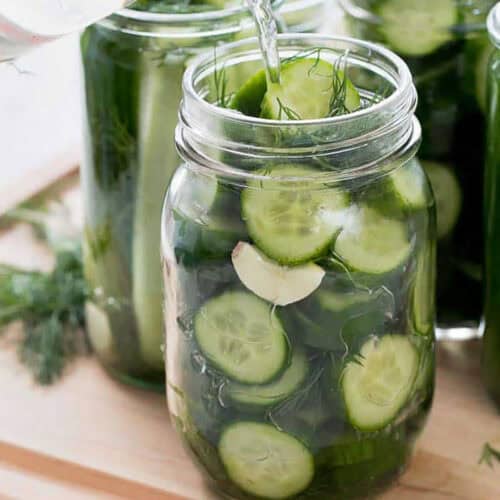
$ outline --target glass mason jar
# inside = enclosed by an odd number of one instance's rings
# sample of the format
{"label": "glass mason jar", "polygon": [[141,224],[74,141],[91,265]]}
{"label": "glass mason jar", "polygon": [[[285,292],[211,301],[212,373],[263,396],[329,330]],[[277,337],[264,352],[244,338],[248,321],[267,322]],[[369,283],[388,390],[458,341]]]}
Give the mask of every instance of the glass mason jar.
{"label": "glass mason jar", "polygon": [[[93,347],[103,365],[113,374],[124,381],[163,390],[164,374],[162,350],[163,326],[161,303],[160,228],[161,205],[170,178],[179,162],[174,145],[174,133],[181,94],[182,76],[189,60],[204,50],[212,50],[218,43],[239,38],[253,29],[253,23],[243,6],[224,10],[183,13],[154,13],[127,9],[87,29],[81,42],[85,81],[86,107],[86,152],[82,175],[85,204],[85,226],[84,251],[86,276],[96,299],[87,305],[87,325]],[[281,18],[289,22],[293,29],[314,29],[321,20],[322,0],[301,0],[282,5]]]}
{"label": "glass mason jar", "polygon": [[416,113],[422,125],[422,145],[419,151],[419,156],[432,184],[437,207],[438,264],[437,295],[438,338],[464,338],[476,336],[482,309],[482,276],[483,252],[482,211],[485,121],[484,117],[486,72],[490,48],[485,27],[485,19],[489,9],[495,2],[491,0],[373,0],[338,0],[346,14],[347,29],[352,36],[385,44],[405,59],[413,75],[419,98]]}
{"label": "glass mason jar", "polygon": [[345,38],[314,35],[281,35],[278,41],[282,58],[314,52],[316,46],[332,65],[341,60],[367,107],[351,114],[318,120],[282,121],[250,117],[212,104],[220,98],[216,83],[223,69],[229,94],[241,86],[240,73],[253,74],[262,67],[262,57],[255,38],[221,47],[216,57],[202,57],[187,70],[176,141],[183,162],[171,181],[162,216],[162,247],[165,295],[167,389],[169,408],[177,430],[214,491],[225,498],[342,498],[372,494],[392,482],[404,469],[431,406],[434,383],[434,321],[435,211],[428,180],[414,156],[420,140],[420,127],[414,116],[416,93],[407,67],[402,60],[381,46]]}
{"label": "glass mason jar", "polygon": [[500,252],[500,200],[498,196],[500,188],[500,3],[490,13],[488,20],[488,29],[491,40],[495,48],[490,59],[488,75],[488,124],[486,158],[485,203],[485,299],[484,320],[484,330],[482,350],[482,375],[484,383],[491,396],[500,408],[500,270],[498,264]]}

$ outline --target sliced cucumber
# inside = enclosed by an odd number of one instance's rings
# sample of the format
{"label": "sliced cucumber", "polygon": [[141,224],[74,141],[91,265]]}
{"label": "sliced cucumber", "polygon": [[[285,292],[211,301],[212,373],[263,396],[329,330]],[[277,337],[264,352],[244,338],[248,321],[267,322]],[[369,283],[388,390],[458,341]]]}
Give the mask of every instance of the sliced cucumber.
{"label": "sliced cucumber", "polygon": [[236,93],[231,100],[230,107],[239,111],[245,115],[250,116],[259,117],[261,112],[261,104],[267,89],[266,74],[264,70],[260,70],[251,77]]}
{"label": "sliced cucumber", "polygon": [[375,291],[370,291],[362,289],[357,289],[350,291],[334,291],[323,289],[318,291],[317,298],[320,307],[333,313],[339,313],[355,309],[361,311],[370,303],[375,299],[377,299],[383,292],[383,290],[379,289]]}
{"label": "sliced cucumber", "polygon": [[232,382],[228,382],[227,389],[227,394],[230,399],[239,406],[242,406],[250,411],[270,407],[282,401],[288,397],[300,387],[304,381],[308,372],[308,361],[304,351],[295,348],[289,365],[277,380],[264,385],[248,385]]}
{"label": "sliced cucumber", "polygon": [[346,217],[346,210],[349,204],[349,194],[338,189],[316,189],[305,182],[300,184],[296,183],[291,187],[290,182],[280,181],[278,177],[304,177],[314,175],[317,171],[307,167],[296,165],[279,165],[262,172],[270,178],[263,181],[252,181],[242,194],[242,213],[250,235],[257,245],[267,256],[281,264],[296,265],[309,261],[326,252],[334,236],[341,228]]}
{"label": "sliced cucumber", "polygon": [[412,300],[413,306],[412,311],[414,328],[418,334],[426,336],[432,335],[434,330],[435,318],[436,266],[435,267],[436,252],[435,243],[429,243],[422,249],[418,259],[412,295]]}
{"label": "sliced cucumber", "polygon": [[394,420],[412,392],[418,370],[419,362],[418,352],[407,337],[400,335],[387,335],[379,339],[372,338],[364,344],[357,359],[348,363],[343,372],[341,382],[344,400],[349,420],[355,428],[366,431],[380,430]]}
{"label": "sliced cucumber", "polygon": [[175,230],[175,250],[177,259],[182,261],[183,265],[198,265],[204,261],[228,257],[231,253],[238,241],[247,237],[246,228],[239,218],[231,217],[224,218],[220,215],[206,215],[197,220],[186,217],[180,212],[174,210]]}
{"label": "sliced cucumber", "polygon": [[322,450],[319,454],[317,461],[334,467],[351,465],[375,459],[377,452],[377,443],[376,439],[371,439],[366,436],[359,437],[353,432],[341,436],[330,446]]}
{"label": "sliced cucumber", "polygon": [[449,235],[453,230],[458,220],[460,214],[462,202],[462,195],[460,185],[456,177],[451,168],[443,164],[427,161],[421,161],[422,165],[429,178],[432,188],[436,205],[437,221],[437,233],[438,239],[442,239]]}
{"label": "sliced cucumber", "polygon": [[294,437],[268,424],[251,422],[239,422],[230,426],[224,431],[219,444],[219,454],[230,478],[246,492],[259,497],[274,499],[281,499],[288,498],[301,492],[310,484],[314,475],[314,460],[312,455],[304,445]]}
{"label": "sliced cucumber", "polygon": [[232,261],[236,272],[246,288],[262,298],[277,305],[284,306],[301,300],[308,296],[321,284],[325,271],[319,266],[313,263],[309,263],[289,268],[279,265],[271,260],[249,243],[239,242],[232,253]]}
{"label": "sliced cucumber", "polygon": [[402,206],[414,210],[425,208],[429,203],[429,194],[428,181],[422,167],[417,159],[413,159],[404,165],[399,167],[390,174],[390,179],[394,193],[400,202]]}
{"label": "sliced cucumber", "polygon": [[337,69],[330,63],[320,59],[318,54],[318,58],[300,58],[282,64],[280,82],[269,85],[262,101],[261,110],[261,117],[270,119],[283,120],[296,120],[319,119],[338,114],[352,112],[360,107],[360,97],[356,89],[343,71]]}
{"label": "sliced cucumber", "polygon": [[185,216],[190,218],[196,221],[201,219],[209,213],[216,201],[219,189],[218,181],[212,176],[204,175],[191,171],[188,167],[183,167],[177,172],[171,184],[171,191],[173,194],[173,204],[176,210],[180,212]]}
{"label": "sliced cucumber", "polygon": [[362,205],[353,216],[353,220],[343,228],[335,242],[334,251],[350,269],[370,274],[382,274],[392,271],[404,263],[410,254],[412,247],[405,224],[398,220],[386,217],[377,211]]}
{"label": "sliced cucumber", "polygon": [[423,56],[431,53],[452,40],[452,27],[457,24],[459,15],[456,0],[381,0],[374,12],[381,18],[380,31],[386,42],[395,52],[405,56]]}
{"label": "sliced cucumber", "polygon": [[466,42],[472,45],[475,41],[476,48],[476,51],[472,52],[476,55],[475,62],[475,69],[474,73],[475,81],[475,94],[479,107],[483,113],[487,113],[487,91],[488,71],[490,58],[495,48],[486,40],[478,39],[482,41],[476,41],[469,40]]}
{"label": "sliced cucumber", "polygon": [[210,300],[202,306],[195,318],[195,337],[202,352],[208,360],[232,379],[247,384],[263,384],[269,382],[285,368],[288,354],[288,346],[285,332],[280,321],[269,304],[249,293],[237,291],[230,291]]}
{"label": "sliced cucumber", "polygon": [[182,94],[179,84],[182,80],[184,64],[172,65],[161,65],[144,57],[140,88],[140,132],[138,144],[139,165],[134,219],[132,261],[133,291],[133,301],[138,330],[141,353],[145,362],[159,372],[165,368],[161,346],[163,340],[162,285],[160,262],[160,223],[163,198],[170,179],[178,163],[174,142],[175,121],[165,119],[171,112],[173,103],[180,102]]}
{"label": "sliced cucumber", "polygon": [[384,331],[386,320],[394,314],[394,299],[389,291],[384,288],[380,288],[370,291],[353,289],[347,290],[342,290],[337,287],[330,288],[328,283],[318,290],[308,299],[292,308],[287,308],[281,312],[288,332],[299,338],[306,345],[314,348],[345,353],[359,350],[364,341],[371,335],[380,334]]}

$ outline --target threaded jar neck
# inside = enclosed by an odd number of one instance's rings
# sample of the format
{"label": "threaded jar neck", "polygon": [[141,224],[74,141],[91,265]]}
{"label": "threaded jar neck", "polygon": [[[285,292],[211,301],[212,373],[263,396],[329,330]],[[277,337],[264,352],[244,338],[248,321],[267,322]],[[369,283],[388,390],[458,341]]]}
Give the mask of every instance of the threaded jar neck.
{"label": "threaded jar neck", "polygon": [[[414,116],[417,98],[408,67],[398,56],[381,46],[348,38],[317,35],[279,35],[278,42],[281,58],[288,57],[317,48],[321,51],[321,56],[334,64],[341,59],[347,73],[367,105],[360,110],[347,114],[316,120],[277,121],[248,116],[213,104],[213,77],[222,67],[227,74],[252,74],[262,67],[262,59],[256,39],[249,39],[225,46],[218,50],[216,60],[212,54],[199,57],[185,73],[183,84],[184,95],[176,135],[177,147],[184,160],[205,169],[216,171],[220,174],[241,177],[253,177],[264,162],[302,162],[309,157],[325,162],[325,170],[316,178],[321,181],[334,180],[375,172],[413,155],[418,147],[420,136],[420,127]],[[383,94],[372,102],[374,92],[381,89]],[[241,168],[242,160],[246,167]]]}

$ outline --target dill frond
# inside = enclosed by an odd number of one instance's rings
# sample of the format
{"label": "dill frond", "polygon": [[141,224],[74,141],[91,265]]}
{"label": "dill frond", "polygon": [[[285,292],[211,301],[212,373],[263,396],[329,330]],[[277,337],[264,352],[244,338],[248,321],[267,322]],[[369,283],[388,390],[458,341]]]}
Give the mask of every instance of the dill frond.
{"label": "dill frond", "polygon": [[52,213],[46,210],[29,209],[20,207],[7,214],[7,219],[13,222],[21,221],[31,223],[37,236],[46,242],[56,254],[55,268],[49,273],[25,270],[12,266],[0,265],[0,335],[6,332],[6,326],[15,321],[20,321],[23,327],[18,347],[19,359],[32,373],[35,380],[42,385],[51,384],[61,376],[69,360],[83,348],[87,349],[86,341],[83,333],[84,319],[84,306],[89,294],[84,277],[81,250],[78,235],[66,233],[69,222],[60,212]]}
{"label": "dill frond", "polygon": [[493,468],[496,461],[500,465],[500,450],[494,448],[490,443],[486,442],[483,446],[482,452],[480,458],[478,462],[480,465],[485,464],[491,468]]}
{"label": "dill frond", "polygon": [[348,51],[346,51],[342,56],[338,58],[333,66],[332,75],[332,92],[330,101],[329,114],[330,117],[337,116],[349,113],[349,110],[346,105],[347,89],[347,66],[346,62]]}
{"label": "dill frond", "polygon": [[278,105],[279,107],[278,118],[279,120],[283,120],[285,116],[288,120],[301,120],[301,119],[300,115],[291,108],[285,105],[281,100],[282,99],[277,98]]}
{"label": "dill frond", "polygon": [[228,93],[227,86],[228,83],[225,65],[223,65],[221,69],[218,69],[217,64],[217,56],[216,49],[214,49],[214,71],[213,75],[214,85],[216,96],[216,105],[223,108],[228,108],[230,101],[231,97]]}

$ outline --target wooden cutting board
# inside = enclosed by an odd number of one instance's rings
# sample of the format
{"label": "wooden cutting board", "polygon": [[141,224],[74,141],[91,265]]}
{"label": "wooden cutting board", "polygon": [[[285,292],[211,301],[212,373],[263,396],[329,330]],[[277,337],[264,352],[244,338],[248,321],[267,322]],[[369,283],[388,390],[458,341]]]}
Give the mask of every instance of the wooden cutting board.
{"label": "wooden cutting board", "polygon": [[[71,365],[62,381],[51,388],[37,387],[17,360],[13,341],[17,326],[13,325],[0,343],[0,498],[67,500],[108,498],[213,500],[212,495],[205,490],[200,476],[186,456],[170,426],[164,397],[124,386],[109,378],[92,357],[79,359]],[[479,343],[474,341],[458,345],[442,344],[438,350],[438,374],[435,404],[429,421],[409,470],[392,489],[380,498],[390,500],[448,500],[453,499],[500,500],[500,465],[493,469],[477,464],[484,442],[500,444],[500,415],[486,397],[479,380]],[[0,261],[46,269],[51,266],[52,258],[46,248],[34,239],[28,227],[18,226],[0,233]],[[63,192],[78,208],[79,192],[73,165],[58,166],[59,175],[54,175],[54,168],[39,173],[28,186],[0,194],[5,207],[37,192],[61,176],[65,176]]]}

